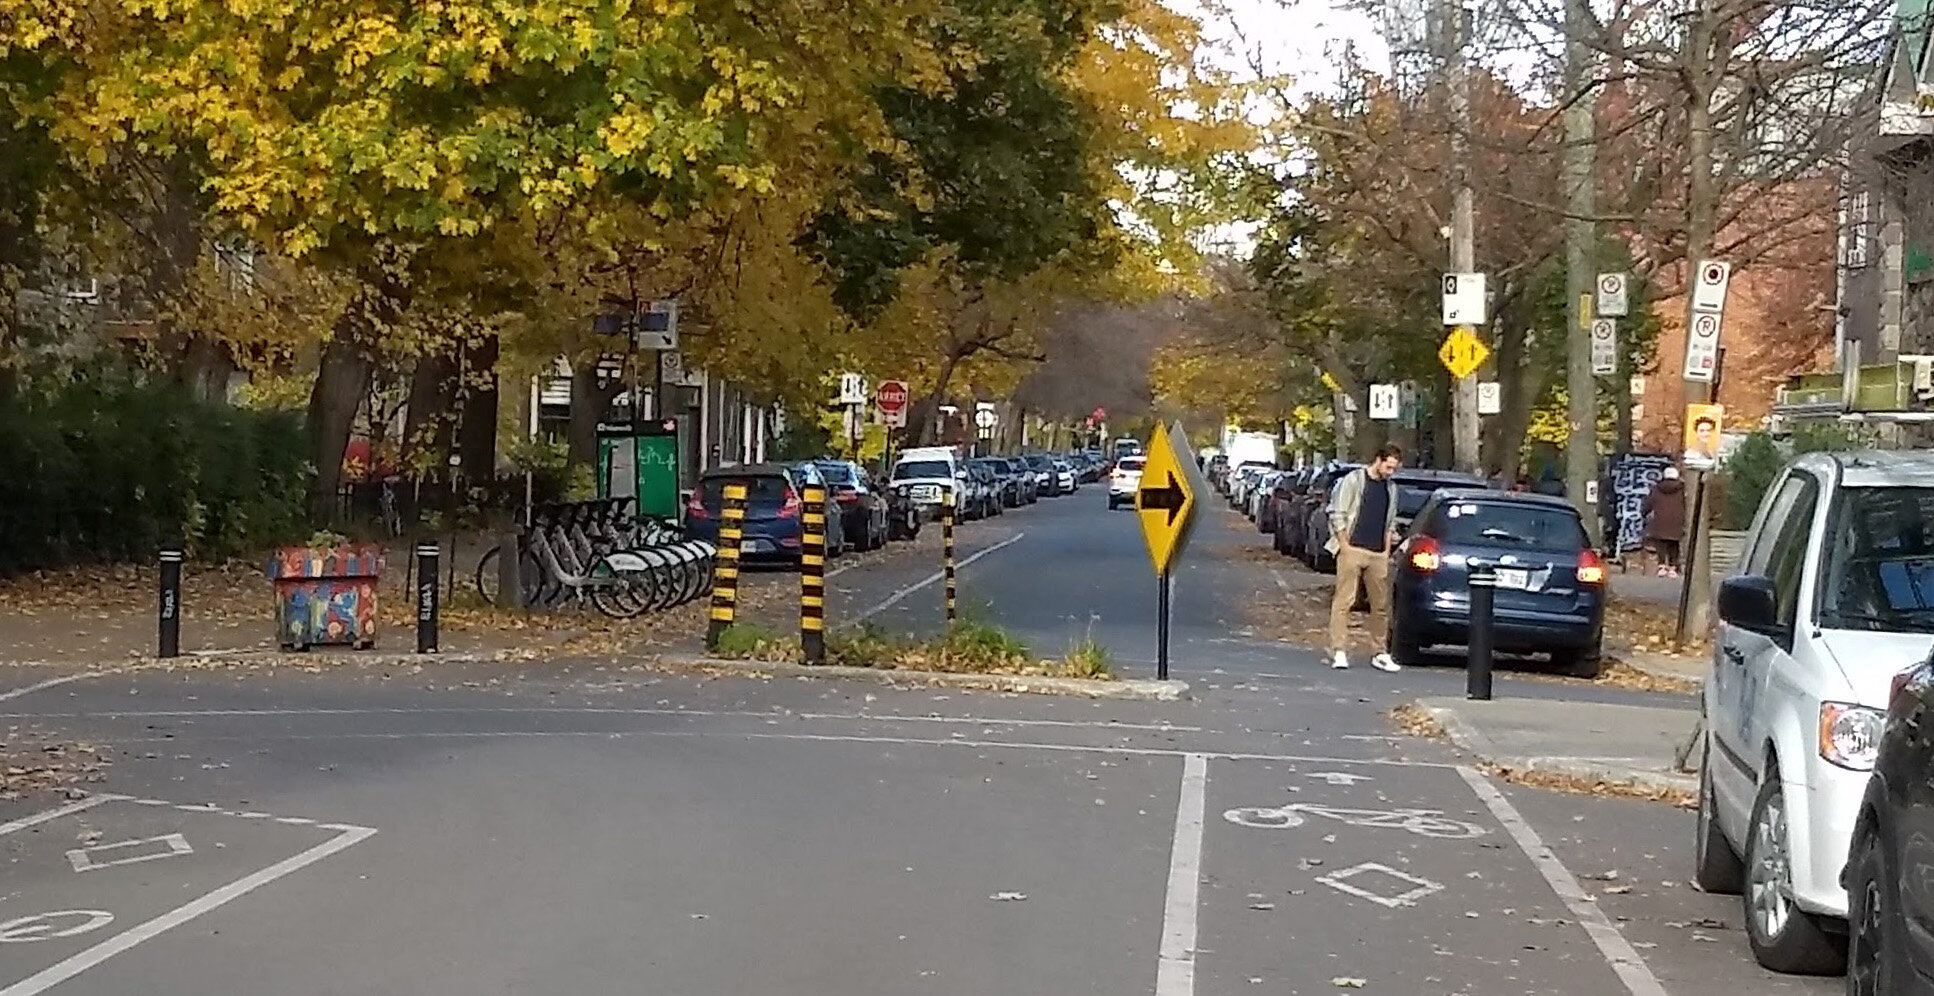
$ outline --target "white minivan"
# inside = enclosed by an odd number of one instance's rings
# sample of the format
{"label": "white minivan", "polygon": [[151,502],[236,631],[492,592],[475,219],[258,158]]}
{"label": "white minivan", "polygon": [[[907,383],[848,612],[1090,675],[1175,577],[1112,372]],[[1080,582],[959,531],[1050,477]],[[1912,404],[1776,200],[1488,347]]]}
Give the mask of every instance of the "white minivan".
{"label": "white minivan", "polygon": [[1702,699],[1705,723],[1696,836],[1696,881],[1709,892],[1742,892],[1748,941],[1762,966],[1784,972],[1837,973],[1843,969],[1848,901],[1842,878],[1852,834],[1880,740],[1893,675],[1927,656],[1934,645],[1934,453],[1901,451],[1803,455],[1782,471],[1759,506],[1737,573],[1719,586],[1713,660]]}

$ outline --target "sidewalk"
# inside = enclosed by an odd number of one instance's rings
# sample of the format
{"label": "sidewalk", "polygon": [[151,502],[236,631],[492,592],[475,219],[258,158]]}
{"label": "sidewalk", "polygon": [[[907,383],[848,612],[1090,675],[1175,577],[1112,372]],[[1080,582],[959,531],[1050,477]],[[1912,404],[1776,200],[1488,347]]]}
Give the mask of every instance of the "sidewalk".
{"label": "sidewalk", "polygon": [[1415,703],[1441,725],[1453,743],[1487,763],[1518,771],[1546,773],[1630,785],[1652,791],[1695,792],[1698,777],[1676,768],[1677,751],[1692,738],[1698,719],[1697,710],[1540,699],[1510,699],[1475,701],[1459,698],[1426,698]]}

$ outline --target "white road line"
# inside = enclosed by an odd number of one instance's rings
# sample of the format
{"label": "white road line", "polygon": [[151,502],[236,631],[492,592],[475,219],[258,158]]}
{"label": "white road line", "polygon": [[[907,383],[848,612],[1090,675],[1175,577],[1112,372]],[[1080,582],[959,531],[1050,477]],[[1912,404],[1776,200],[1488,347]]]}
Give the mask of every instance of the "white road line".
{"label": "white road line", "polygon": [[[310,742],[338,740],[485,739],[622,739],[648,737],[677,738],[704,738],[955,747],[986,749],[1001,748],[1073,753],[1150,757],[1185,757],[1192,754],[1219,760],[1378,766],[1427,770],[1452,770],[1456,764],[1381,758],[1355,758],[1314,755],[1275,754],[1016,741],[1001,741],[820,734],[796,734],[654,730],[520,731],[498,730],[494,731],[420,731],[381,733],[285,734],[267,731],[244,734],[193,738],[205,742],[246,741],[262,742],[271,741]],[[185,742],[179,737],[117,738],[120,744]]]}
{"label": "white road line", "polygon": [[1590,900],[1574,876],[1498,788],[1473,767],[1459,765],[1456,770],[1504,827],[1519,847],[1578,921],[1632,996],[1668,996],[1667,991],[1637,952],[1596,903]]}
{"label": "white road line", "polygon": [[376,833],[374,829],[354,826],[325,842],[242,878],[71,956],[29,977],[0,990],[0,996],[36,996],[125,951],[259,888],[353,845]]}
{"label": "white road line", "polygon": [[111,794],[98,794],[71,803],[6,823],[0,825],[0,837],[91,808],[104,803],[127,798],[121,795]]}
{"label": "white road line", "polygon": [[[863,621],[892,607],[919,590],[941,581],[944,577],[944,571],[937,571],[921,580],[898,591],[879,604],[853,617],[855,622]],[[991,554],[1020,541],[1026,534],[1022,532],[956,562],[956,571],[962,569]]]}
{"label": "white road line", "polygon": [[1286,595],[1292,594],[1291,590],[1287,582],[1278,569],[1272,567],[1267,571],[1278,588]]}
{"label": "white road line", "polygon": [[40,713],[0,714],[0,719],[92,718],[96,719],[313,717],[415,715],[617,715],[629,716],[874,721],[889,723],[929,723],[991,726],[1042,727],[1159,732],[1202,732],[1202,727],[1162,723],[994,718],[979,716],[910,715],[885,713],[853,713],[593,707],[441,707],[437,708],[297,709],[234,709]]}
{"label": "white road line", "polygon": [[1194,996],[1197,917],[1206,788],[1207,756],[1199,753],[1185,754],[1172,849],[1155,992],[1156,996]]}
{"label": "white road line", "polygon": [[64,675],[0,693],[0,702],[14,700],[39,691],[73,682],[115,673],[115,671],[89,671]]}

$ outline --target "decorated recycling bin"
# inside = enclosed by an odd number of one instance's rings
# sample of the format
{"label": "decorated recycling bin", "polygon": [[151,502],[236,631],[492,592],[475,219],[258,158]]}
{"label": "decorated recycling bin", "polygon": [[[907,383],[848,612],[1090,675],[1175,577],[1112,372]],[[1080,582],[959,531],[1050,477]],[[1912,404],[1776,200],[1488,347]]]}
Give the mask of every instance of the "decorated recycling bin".
{"label": "decorated recycling bin", "polygon": [[378,586],[383,563],[380,549],[374,544],[350,544],[339,539],[319,537],[307,545],[280,548],[266,567],[275,592],[277,641],[283,649],[305,649],[316,646],[348,645],[362,650],[374,647],[378,616]]}

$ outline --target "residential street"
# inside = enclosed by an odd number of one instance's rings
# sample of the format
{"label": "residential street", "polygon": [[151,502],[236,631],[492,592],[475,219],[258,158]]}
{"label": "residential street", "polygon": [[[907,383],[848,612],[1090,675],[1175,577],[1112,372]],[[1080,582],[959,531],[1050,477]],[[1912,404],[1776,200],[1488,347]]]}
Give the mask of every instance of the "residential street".
{"label": "residential street", "polygon": [[[1267,539],[1206,495],[1175,591],[1173,676],[1192,686],[1181,702],[1116,701],[813,679],[720,676],[630,659],[557,659],[520,663],[346,663],[301,670],[209,662],[90,675],[48,667],[0,669],[0,723],[38,737],[96,745],[114,761],[91,795],[0,801],[0,995],[200,996],[204,994],[793,993],[835,996],[1102,994],[1735,994],[1840,992],[1841,980],[1775,977],[1752,966],[1735,897],[1707,896],[1689,887],[1692,813],[1659,802],[1562,793],[1495,780],[1449,743],[1402,733],[1390,712],[1417,699],[1463,695],[1457,662],[1396,673],[1328,670],[1315,650],[1271,639],[1262,623],[1289,603],[1328,600],[1327,579],[1267,556]],[[961,600],[1049,656],[1091,631],[1126,677],[1154,677],[1155,587],[1133,513],[1108,513],[1096,488],[961,528]],[[938,564],[898,557],[836,572],[828,582],[831,625],[868,621],[897,632],[940,627]],[[1498,675],[1497,697],[1694,709],[1692,697],[1570,681],[1515,667]]]}

